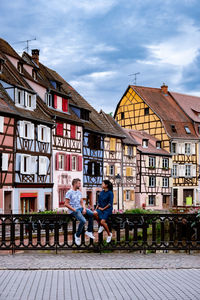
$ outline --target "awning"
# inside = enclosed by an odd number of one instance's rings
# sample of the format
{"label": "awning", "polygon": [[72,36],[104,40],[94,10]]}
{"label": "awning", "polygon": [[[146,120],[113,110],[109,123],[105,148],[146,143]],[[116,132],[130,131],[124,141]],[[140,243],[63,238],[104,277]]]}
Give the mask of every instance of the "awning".
{"label": "awning", "polygon": [[20,198],[25,197],[30,197],[28,198],[32,197],[36,197],[39,195],[36,193],[21,193],[20,196]]}

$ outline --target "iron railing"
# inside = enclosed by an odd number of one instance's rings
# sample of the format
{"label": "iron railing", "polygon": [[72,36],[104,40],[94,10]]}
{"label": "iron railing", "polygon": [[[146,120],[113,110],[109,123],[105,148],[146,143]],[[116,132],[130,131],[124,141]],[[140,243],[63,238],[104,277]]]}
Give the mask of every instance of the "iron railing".
{"label": "iron railing", "polygon": [[94,229],[95,241],[86,237],[83,230],[81,238],[81,246],[75,245],[74,235],[78,225],[78,220],[67,214],[54,214],[50,215],[40,214],[32,214],[28,215],[20,214],[14,215],[2,214],[0,217],[0,250],[12,250],[13,253],[18,250],[57,250],[89,250],[93,251],[114,250],[127,250],[136,251],[157,250],[200,250],[200,221],[197,217],[197,214],[114,214],[109,218],[108,223],[113,235],[111,243],[107,244],[106,240],[107,235],[104,230],[102,234],[97,234],[98,226],[94,220]]}

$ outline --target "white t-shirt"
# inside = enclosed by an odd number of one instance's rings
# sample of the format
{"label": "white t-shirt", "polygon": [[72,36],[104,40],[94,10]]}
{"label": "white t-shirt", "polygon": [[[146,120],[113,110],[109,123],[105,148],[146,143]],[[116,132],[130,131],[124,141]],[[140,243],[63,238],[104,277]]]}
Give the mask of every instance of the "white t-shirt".
{"label": "white t-shirt", "polygon": [[[82,197],[82,195],[80,191],[78,190],[75,191],[71,189],[66,193],[65,198],[66,198],[70,200],[69,204],[75,209],[81,208],[82,207],[80,203],[80,201]],[[74,212],[69,209],[69,211],[68,209],[69,213],[70,213]]]}

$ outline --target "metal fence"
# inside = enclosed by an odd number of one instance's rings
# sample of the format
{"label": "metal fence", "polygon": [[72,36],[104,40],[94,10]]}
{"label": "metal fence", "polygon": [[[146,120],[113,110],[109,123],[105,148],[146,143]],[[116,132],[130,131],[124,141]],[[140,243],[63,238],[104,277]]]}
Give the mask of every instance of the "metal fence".
{"label": "metal fence", "polygon": [[81,237],[81,246],[75,244],[74,236],[79,222],[69,215],[65,214],[57,214],[47,215],[43,214],[17,215],[0,215],[0,250],[12,250],[13,253],[18,250],[57,250],[88,250],[100,252],[106,250],[125,250],[136,251],[157,250],[200,250],[200,221],[197,217],[197,214],[114,214],[109,218],[108,223],[113,235],[111,243],[107,244],[106,239],[107,235],[105,231],[98,235],[98,224],[94,220],[94,230],[95,240],[89,239],[83,230]]}

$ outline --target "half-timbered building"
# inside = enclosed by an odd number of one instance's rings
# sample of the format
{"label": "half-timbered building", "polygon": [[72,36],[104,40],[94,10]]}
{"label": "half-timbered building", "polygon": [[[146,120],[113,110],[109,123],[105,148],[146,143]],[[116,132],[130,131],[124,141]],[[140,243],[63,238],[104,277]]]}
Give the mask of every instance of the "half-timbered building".
{"label": "half-timbered building", "polygon": [[141,208],[147,208],[159,210],[164,209],[169,209],[171,202],[171,191],[173,183],[173,178],[171,177],[172,161],[172,156],[165,150],[161,148],[161,141],[143,131],[131,130],[126,131],[140,144],[137,148],[137,181],[135,195],[136,193],[136,207]]}
{"label": "half-timbered building", "polygon": [[11,206],[13,213],[23,213],[47,209],[51,209],[52,193],[52,171],[51,162],[52,148],[51,137],[52,121],[50,117],[43,113],[40,107],[40,99],[28,83],[24,79],[24,73],[26,72],[24,68],[25,61],[12,49],[8,43],[1,39],[0,42],[0,51],[1,55],[4,60],[4,64],[1,72],[0,81],[1,85],[6,93],[6,98],[4,98],[9,107],[12,107],[16,113],[14,120],[14,141],[13,164],[13,186],[14,186],[12,202]]}
{"label": "half-timbered building", "polygon": [[129,86],[117,106],[115,113],[115,118],[121,126],[129,129],[133,129],[146,132],[161,141],[161,147],[172,154],[173,164],[172,171],[173,179],[172,202],[173,205],[183,205],[190,202],[196,204],[198,183],[198,137],[192,122],[191,120],[177,103],[168,91],[168,87],[164,85],[160,88],[154,88],[134,86]]}
{"label": "half-timbered building", "polygon": [[136,151],[137,143],[135,139],[131,136],[114,120],[112,116],[102,111],[100,113],[104,119],[105,125],[107,125],[107,132],[104,138],[104,179],[108,179],[113,183],[114,201],[114,209],[124,209],[122,210],[130,209],[135,207],[135,198],[136,176]]}

